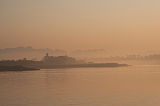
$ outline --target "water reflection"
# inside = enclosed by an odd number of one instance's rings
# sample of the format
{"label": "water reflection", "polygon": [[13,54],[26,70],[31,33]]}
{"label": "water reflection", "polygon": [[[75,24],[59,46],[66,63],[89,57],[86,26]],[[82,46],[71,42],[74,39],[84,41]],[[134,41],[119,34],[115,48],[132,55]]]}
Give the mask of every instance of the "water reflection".
{"label": "water reflection", "polygon": [[1,83],[0,90],[0,106],[59,106],[68,106],[72,105],[81,106],[98,106],[96,105],[103,106],[119,106],[123,105],[132,106],[152,106],[150,105],[159,106],[160,104],[159,100],[160,98],[160,83],[159,85],[160,79],[160,66],[132,66],[134,67],[114,68],[99,68],[63,69],[45,70],[35,71],[13,72],[0,72],[0,85]]}

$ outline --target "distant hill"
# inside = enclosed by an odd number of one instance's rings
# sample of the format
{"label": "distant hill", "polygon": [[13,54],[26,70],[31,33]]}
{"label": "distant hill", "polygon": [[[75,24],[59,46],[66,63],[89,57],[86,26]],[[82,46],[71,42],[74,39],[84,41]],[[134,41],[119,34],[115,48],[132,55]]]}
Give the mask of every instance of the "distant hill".
{"label": "distant hill", "polygon": [[94,57],[103,57],[107,55],[107,52],[103,49],[88,49],[86,50],[75,50],[70,53],[71,57],[72,56],[80,58],[78,57],[82,58],[81,57],[83,58],[88,57],[86,58],[91,57],[89,58]]}
{"label": "distant hill", "polygon": [[18,47],[14,48],[8,48],[0,49],[0,60],[12,59],[16,59],[25,58],[38,60],[42,59],[42,58],[46,53],[50,53],[49,54],[57,56],[61,55],[65,55],[68,53],[64,50],[56,49],[47,49],[49,48],[41,49],[37,49],[30,47]]}

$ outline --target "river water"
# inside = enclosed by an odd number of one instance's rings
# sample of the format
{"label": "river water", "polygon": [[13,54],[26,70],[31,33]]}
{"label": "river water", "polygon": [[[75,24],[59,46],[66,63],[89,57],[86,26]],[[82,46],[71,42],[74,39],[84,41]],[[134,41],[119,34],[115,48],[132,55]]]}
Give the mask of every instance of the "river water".
{"label": "river water", "polygon": [[47,69],[35,71],[13,72],[0,72],[0,106],[160,106],[160,66],[156,65],[151,66],[135,66],[115,68],[83,68],[61,69]]}

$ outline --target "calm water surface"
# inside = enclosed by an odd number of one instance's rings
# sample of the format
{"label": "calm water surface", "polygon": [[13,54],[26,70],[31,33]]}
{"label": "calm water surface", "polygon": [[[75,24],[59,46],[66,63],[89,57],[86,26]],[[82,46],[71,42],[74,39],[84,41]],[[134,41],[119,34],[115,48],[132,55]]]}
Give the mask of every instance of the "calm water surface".
{"label": "calm water surface", "polygon": [[160,66],[130,66],[132,67],[114,68],[86,68],[64,69],[59,69],[43,70],[35,71],[13,72],[0,72],[0,106],[160,106]]}

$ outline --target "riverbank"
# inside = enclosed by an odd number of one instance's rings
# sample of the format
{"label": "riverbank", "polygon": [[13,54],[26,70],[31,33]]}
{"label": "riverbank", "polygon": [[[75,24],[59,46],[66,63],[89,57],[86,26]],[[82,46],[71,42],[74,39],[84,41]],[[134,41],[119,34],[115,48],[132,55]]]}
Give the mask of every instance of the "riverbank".
{"label": "riverbank", "polygon": [[94,67],[92,68],[101,67],[125,67],[130,66],[128,64],[124,64],[112,63],[94,63],[88,64],[90,63],[86,64],[77,64],[63,65],[43,65],[39,67],[42,69],[51,69],[66,68],[86,68],[89,67],[87,68]]}
{"label": "riverbank", "polygon": [[7,66],[0,66],[0,71],[23,71],[36,70],[41,70],[38,68],[28,67],[17,65],[13,66],[9,66],[5,65]]}
{"label": "riverbank", "polygon": [[28,71],[33,70],[48,69],[53,69],[68,68],[93,68],[100,67],[98,68],[103,67],[126,67],[130,65],[125,64],[111,63],[92,63],[90,64],[75,64],[61,65],[46,65],[42,64],[44,65],[35,66],[35,67],[37,67],[38,68],[33,68],[34,66],[27,66],[15,65],[9,66],[11,65],[0,66],[0,71]]}

